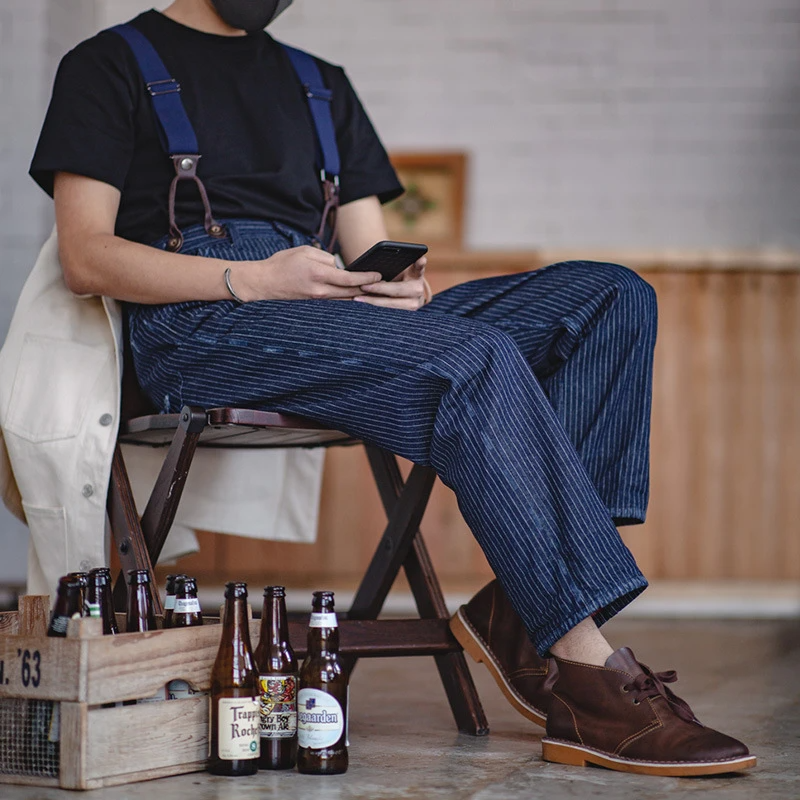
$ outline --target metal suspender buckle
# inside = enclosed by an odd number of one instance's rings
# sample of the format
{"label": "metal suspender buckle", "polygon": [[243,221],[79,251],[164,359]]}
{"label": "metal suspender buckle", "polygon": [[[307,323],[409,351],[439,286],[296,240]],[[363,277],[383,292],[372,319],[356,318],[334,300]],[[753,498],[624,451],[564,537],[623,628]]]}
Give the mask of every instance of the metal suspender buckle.
{"label": "metal suspender buckle", "polygon": [[178,81],[173,78],[166,79],[148,82],[145,86],[152,97],[173,93],[178,93],[181,91],[181,87]]}
{"label": "metal suspender buckle", "polygon": [[339,191],[339,175],[334,175],[329,177],[325,169],[324,168],[320,170],[320,179],[323,185],[330,185],[331,188],[337,195]]}
{"label": "metal suspender buckle", "polygon": [[306,97],[310,99],[316,99],[332,102],[333,92],[327,88],[319,86],[313,88],[308,84],[304,84],[303,87]]}

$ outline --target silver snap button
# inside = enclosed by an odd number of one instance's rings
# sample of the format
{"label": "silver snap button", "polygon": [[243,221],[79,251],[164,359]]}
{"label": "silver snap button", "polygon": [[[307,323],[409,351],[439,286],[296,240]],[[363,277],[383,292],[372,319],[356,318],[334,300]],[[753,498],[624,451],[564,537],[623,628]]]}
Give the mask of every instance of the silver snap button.
{"label": "silver snap button", "polygon": [[85,484],[82,489],[82,495],[87,498],[93,495],[94,489],[91,484]]}
{"label": "silver snap button", "polygon": [[185,158],[180,161],[180,166],[182,170],[187,171],[193,167],[194,163],[193,159],[189,158]]}
{"label": "silver snap button", "polygon": [[108,426],[112,423],[113,419],[111,414],[105,413],[100,417],[99,421],[100,425],[104,426]]}

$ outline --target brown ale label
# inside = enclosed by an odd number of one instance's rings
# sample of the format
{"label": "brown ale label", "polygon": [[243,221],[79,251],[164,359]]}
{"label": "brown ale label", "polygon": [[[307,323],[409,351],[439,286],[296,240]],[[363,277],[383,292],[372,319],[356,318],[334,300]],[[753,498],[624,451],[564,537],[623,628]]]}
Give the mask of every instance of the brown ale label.
{"label": "brown ale label", "polygon": [[297,729],[297,686],[296,675],[260,675],[260,734],[261,738],[276,739],[290,738],[296,735]]}

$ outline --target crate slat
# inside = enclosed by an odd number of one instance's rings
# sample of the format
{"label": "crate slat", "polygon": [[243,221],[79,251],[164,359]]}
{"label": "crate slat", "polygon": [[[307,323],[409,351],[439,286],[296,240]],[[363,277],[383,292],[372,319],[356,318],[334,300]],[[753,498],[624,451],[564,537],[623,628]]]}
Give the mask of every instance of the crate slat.
{"label": "crate slat", "polygon": [[72,764],[67,765],[62,744],[61,788],[88,789],[205,769],[208,743],[208,699],[205,695],[178,700],[140,704],[119,708],[86,708],[85,704],[74,704],[75,708],[67,710],[62,704],[62,742],[64,741],[65,721],[72,717],[73,728],[67,735],[80,736],[83,744],[81,757],[70,758]]}
{"label": "crate slat", "polygon": [[0,644],[0,697],[15,697],[45,700],[61,700],[78,702],[85,699],[81,694],[81,657],[82,641],[63,638],[51,638],[39,636],[1,636]]}

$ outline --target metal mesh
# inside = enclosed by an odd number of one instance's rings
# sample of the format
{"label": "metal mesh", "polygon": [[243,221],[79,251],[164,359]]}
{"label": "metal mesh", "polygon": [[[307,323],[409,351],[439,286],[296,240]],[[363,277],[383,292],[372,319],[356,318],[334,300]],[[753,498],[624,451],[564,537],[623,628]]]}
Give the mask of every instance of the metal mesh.
{"label": "metal mesh", "polygon": [[0,698],[0,774],[9,774],[45,777],[59,777],[60,703],[52,701]]}

